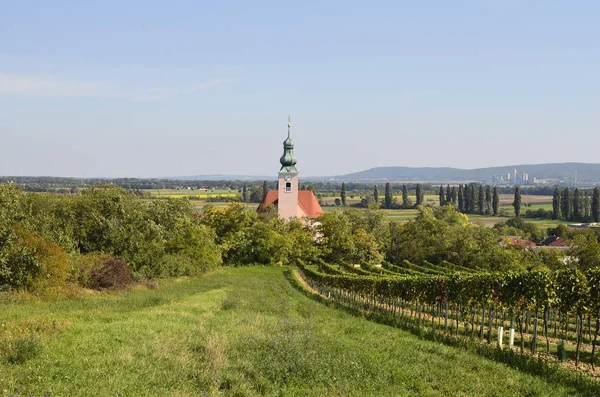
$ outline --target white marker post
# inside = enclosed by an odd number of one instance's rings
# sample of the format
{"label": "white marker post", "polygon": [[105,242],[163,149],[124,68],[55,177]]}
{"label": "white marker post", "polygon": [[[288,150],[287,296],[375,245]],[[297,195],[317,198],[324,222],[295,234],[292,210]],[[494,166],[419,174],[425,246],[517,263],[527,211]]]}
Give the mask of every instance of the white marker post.
{"label": "white marker post", "polygon": [[514,330],[512,327],[509,332],[509,348],[512,349],[514,345]]}
{"label": "white marker post", "polygon": [[498,329],[498,348],[501,349],[503,348],[503,328],[501,325]]}

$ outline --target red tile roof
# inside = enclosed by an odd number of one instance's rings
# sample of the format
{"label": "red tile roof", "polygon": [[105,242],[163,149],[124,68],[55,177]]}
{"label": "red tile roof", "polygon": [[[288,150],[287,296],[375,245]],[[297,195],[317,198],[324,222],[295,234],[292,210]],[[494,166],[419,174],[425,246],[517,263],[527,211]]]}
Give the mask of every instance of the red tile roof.
{"label": "red tile roof", "polygon": [[267,193],[263,199],[262,204],[264,206],[266,206],[272,204],[276,205],[276,203],[278,199],[278,191],[276,190],[268,190]]}
{"label": "red tile roof", "polygon": [[[303,211],[311,218],[315,218],[323,214],[323,212],[315,196],[312,191],[308,190],[300,190],[298,193],[298,204]],[[266,206],[270,204],[277,205],[278,197],[278,190],[269,190],[262,201],[262,205]]]}
{"label": "red tile roof", "polygon": [[299,205],[310,218],[315,218],[324,214],[313,192],[309,190],[300,190],[298,193],[298,201]]}

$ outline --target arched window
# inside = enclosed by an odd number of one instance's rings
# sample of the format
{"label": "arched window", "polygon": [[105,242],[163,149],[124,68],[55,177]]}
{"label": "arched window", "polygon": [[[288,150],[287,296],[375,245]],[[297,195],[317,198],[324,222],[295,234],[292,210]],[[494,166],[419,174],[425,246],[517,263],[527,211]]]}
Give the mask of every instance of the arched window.
{"label": "arched window", "polygon": [[292,191],[292,187],[291,182],[286,182],[285,189],[286,192],[290,192]]}

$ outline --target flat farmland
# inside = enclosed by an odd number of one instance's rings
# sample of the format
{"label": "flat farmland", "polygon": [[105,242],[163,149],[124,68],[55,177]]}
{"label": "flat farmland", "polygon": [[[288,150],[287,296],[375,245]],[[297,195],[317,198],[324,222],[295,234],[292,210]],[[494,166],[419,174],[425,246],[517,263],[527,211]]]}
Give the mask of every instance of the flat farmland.
{"label": "flat farmland", "polygon": [[235,190],[224,189],[204,190],[173,189],[172,189],[146,189],[141,191],[153,197],[168,198],[174,198],[187,197],[191,199],[199,199],[199,200],[217,196],[226,197],[235,197],[240,194]]}

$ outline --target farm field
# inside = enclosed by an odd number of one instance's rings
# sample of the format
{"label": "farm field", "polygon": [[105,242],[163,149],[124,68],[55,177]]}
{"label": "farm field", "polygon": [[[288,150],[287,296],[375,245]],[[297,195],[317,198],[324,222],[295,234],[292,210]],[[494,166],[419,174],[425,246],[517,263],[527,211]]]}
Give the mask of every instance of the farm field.
{"label": "farm field", "polygon": [[234,197],[238,196],[238,192],[235,190],[224,189],[204,190],[173,189],[172,189],[146,189],[141,191],[153,197],[168,198],[190,197],[188,198],[200,200],[218,196],[227,197]]}
{"label": "farm field", "polygon": [[[552,211],[552,196],[544,196],[522,195],[522,213],[529,209],[534,210],[541,208]],[[389,210],[381,209],[384,215],[384,219],[388,221],[408,221],[415,218],[418,213],[416,209],[397,209]],[[468,214],[469,219],[473,222],[480,223],[490,227],[494,226],[497,223],[505,221],[510,218],[507,216],[492,216],[473,214]],[[559,224],[568,224],[569,222],[560,220],[525,218],[525,222],[531,222],[542,228],[548,228],[553,227]],[[513,195],[500,195],[500,210],[512,215],[514,212],[512,205]],[[348,207],[334,206],[333,204],[335,197],[328,197],[323,200],[327,205],[323,206],[324,212],[342,210]],[[438,197],[433,195],[425,195],[425,203],[439,204]],[[351,204],[361,201],[348,199],[346,203]],[[401,201],[401,197],[394,196]]]}
{"label": "farm field", "polygon": [[37,355],[22,363],[0,362],[0,391],[5,395],[129,395],[158,396],[227,395],[392,396],[443,395],[472,396],[576,396],[578,391],[557,383],[551,383],[468,352],[418,338],[401,330],[368,321],[314,301],[295,289],[284,276],[284,268],[225,268],[202,278],[167,281],[158,289],[136,290],[119,294],[99,294],[80,298],[40,302],[4,303],[0,318],[2,339],[6,340],[12,329],[28,330],[37,342]]}

